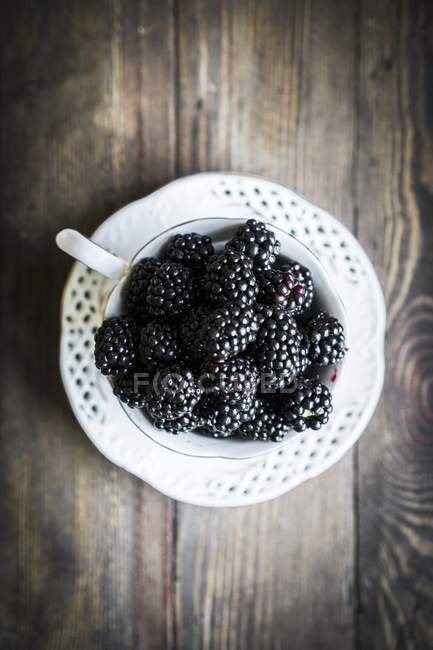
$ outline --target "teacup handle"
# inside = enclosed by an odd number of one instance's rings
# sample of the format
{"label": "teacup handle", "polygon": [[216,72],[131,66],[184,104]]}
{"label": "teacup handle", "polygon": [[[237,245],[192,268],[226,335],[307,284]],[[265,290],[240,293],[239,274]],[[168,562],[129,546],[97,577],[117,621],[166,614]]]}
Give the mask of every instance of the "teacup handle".
{"label": "teacup handle", "polygon": [[97,271],[108,278],[117,279],[126,271],[129,265],[126,261],[116,255],[112,254],[77,231],[72,229],[64,229],[57,234],[55,240],[57,245],[60,249],[87,266]]}

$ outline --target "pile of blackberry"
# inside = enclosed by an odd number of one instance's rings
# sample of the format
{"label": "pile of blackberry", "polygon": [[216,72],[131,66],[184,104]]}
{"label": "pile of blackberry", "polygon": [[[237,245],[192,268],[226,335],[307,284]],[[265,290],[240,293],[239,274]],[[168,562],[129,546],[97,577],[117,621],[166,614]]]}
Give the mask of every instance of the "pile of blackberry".
{"label": "pile of blackberry", "polygon": [[115,395],[129,407],[144,409],[156,428],[174,435],[194,431],[219,438],[235,436],[252,440],[281,441],[292,431],[316,430],[327,423],[332,409],[330,390],[317,379],[320,367],[338,365],[346,351],[343,327],[333,315],[315,309],[314,285],[310,271],[294,260],[281,260],[279,242],[274,233],[263,223],[250,219],[237,230],[222,252],[215,252],[211,238],[193,233],[177,235],[169,242],[159,258],[143,258],[133,267],[126,282],[124,295],[125,315],[105,320],[95,334],[95,363],[103,374],[110,376]]}

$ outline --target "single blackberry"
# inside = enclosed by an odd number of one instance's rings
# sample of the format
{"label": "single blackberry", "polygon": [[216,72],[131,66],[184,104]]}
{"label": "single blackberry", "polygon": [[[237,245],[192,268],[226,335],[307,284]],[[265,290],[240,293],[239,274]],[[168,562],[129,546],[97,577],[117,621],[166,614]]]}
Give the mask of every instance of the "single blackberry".
{"label": "single blackberry", "polygon": [[238,435],[254,440],[280,442],[287,436],[290,431],[290,427],[285,422],[281,415],[277,414],[269,404],[263,400],[256,400],[257,404],[255,417],[251,420],[241,425],[237,432]]}
{"label": "single blackberry", "polygon": [[177,419],[171,420],[160,418],[153,418],[152,421],[156,428],[172,434],[178,434],[191,432],[203,426],[203,421],[197,414],[193,413],[187,413]]}
{"label": "single blackberry", "polygon": [[193,296],[192,277],[191,270],[180,264],[173,262],[163,262],[156,270],[149,282],[147,294],[147,304],[149,315],[156,317],[175,317],[189,309],[192,303]]}
{"label": "single blackberry", "polygon": [[218,361],[222,361],[232,356],[236,356],[244,350],[248,345],[254,341],[257,333],[258,325],[254,310],[250,308],[243,308],[230,303],[210,313],[203,323],[198,333],[197,348],[202,357]]}
{"label": "single blackberry", "polygon": [[275,407],[287,425],[297,432],[301,432],[308,428],[315,430],[319,429],[328,422],[330,413],[332,412],[332,400],[330,392],[328,388],[317,380],[313,379],[300,379],[289,392],[285,392],[283,398],[279,400],[275,399]]}
{"label": "single blackberry", "polygon": [[156,270],[160,266],[160,262],[154,258],[144,258],[132,267],[127,279],[125,287],[125,301],[128,314],[139,319],[144,319],[148,316],[147,295],[149,283],[153,276]]}
{"label": "single blackberry", "polygon": [[283,308],[276,306],[267,306],[259,305],[258,309],[260,325],[255,342],[251,348],[259,371],[263,374],[262,380],[270,387],[276,387],[290,384],[299,373],[301,368],[300,351],[302,338],[294,318]]}
{"label": "single blackberry", "polygon": [[170,324],[157,321],[151,321],[144,325],[140,332],[139,353],[142,362],[147,367],[150,362],[160,362],[164,365],[171,363],[177,359],[179,352],[175,329]]}
{"label": "single blackberry", "polygon": [[129,374],[136,368],[137,362],[137,332],[135,320],[122,316],[110,318],[104,321],[95,334],[95,366],[105,375],[110,375],[117,376]]}
{"label": "single blackberry", "polygon": [[286,307],[290,299],[294,286],[294,279],[289,272],[285,272],[280,269],[267,268],[269,269],[256,268],[255,273],[258,282],[259,290],[258,301],[268,304],[277,304],[283,307]]}
{"label": "single blackberry", "polygon": [[121,401],[125,403],[131,408],[143,408],[145,405],[145,398],[146,386],[140,381],[136,381],[136,377],[133,373],[132,375],[120,376],[115,379],[114,384],[113,392]]}
{"label": "single blackberry", "polygon": [[202,398],[197,408],[197,412],[203,420],[204,427],[213,437],[220,438],[230,437],[245,423],[253,419],[255,415],[257,406],[257,400],[253,399],[233,404],[212,399],[209,395]]}
{"label": "single blackberry", "polygon": [[165,254],[165,259],[175,262],[181,263],[193,268],[197,269],[204,266],[205,264],[214,253],[214,249],[211,238],[207,236],[203,236],[195,233],[183,234],[185,235],[178,234],[168,244]]}
{"label": "single blackberry", "polygon": [[211,362],[204,370],[203,381],[205,392],[214,396],[220,401],[232,404],[236,404],[240,402],[252,400],[255,396],[259,379],[259,375],[257,369],[249,358],[236,357],[220,362]]}
{"label": "single blackberry", "polygon": [[233,239],[226,244],[226,249],[231,249],[244,254],[252,260],[255,266],[263,268],[268,268],[274,264],[279,253],[280,249],[280,243],[276,238],[274,232],[268,229],[265,224],[254,219],[250,219],[244,224],[239,227]]}
{"label": "single blackberry", "polygon": [[182,350],[182,354],[185,359],[194,362],[198,362],[200,359],[200,352],[197,346],[197,340],[199,331],[209,314],[209,310],[201,306],[193,307],[189,313],[180,321],[178,328],[178,336],[180,345]]}
{"label": "single blackberry", "polygon": [[310,345],[309,354],[311,362],[319,366],[326,366],[339,363],[343,358],[346,352],[346,347],[343,327],[339,321],[334,317],[325,312],[320,312],[311,319],[304,329]]}
{"label": "single blackberry", "polygon": [[228,302],[236,304],[242,307],[251,305],[255,300],[258,293],[257,281],[254,274],[251,260],[246,256],[231,250],[226,250],[221,254],[213,257],[207,265],[202,284],[203,289],[203,293],[209,300],[215,304],[222,305]]}
{"label": "single blackberry", "polygon": [[293,314],[300,315],[310,308],[313,300],[314,293],[313,284],[310,272],[305,268],[294,262],[284,266],[280,269],[256,269],[256,276],[259,287],[259,295],[258,300],[268,304],[277,304]]}
{"label": "single blackberry", "polygon": [[291,297],[286,307],[290,311],[298,315],[305,313],[312,305],[314,297],[314,285],[311,273],[307,268],[294,261],[292,261],[280,267],[284,273],[289,273],[292,277],[294,281],[294,286],[291,293]]}
{"label": "single blackberry", "polygon": [[153,417],[166,420],[173,420],[181,417],[186,414],[191,413],[195,405],[199,400],[202,393],[202,389],[195,380],[191,371],[179,366],[174,366],[157,372],[154,377],[153,382],[147,387],[146,396],[146,407],[150,415]]}

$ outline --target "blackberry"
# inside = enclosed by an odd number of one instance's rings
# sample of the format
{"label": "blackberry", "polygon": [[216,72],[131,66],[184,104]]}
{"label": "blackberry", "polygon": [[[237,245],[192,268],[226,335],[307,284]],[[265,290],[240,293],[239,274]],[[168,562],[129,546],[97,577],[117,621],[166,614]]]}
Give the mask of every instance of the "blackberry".
{"label": "blackberry", "polygon": [[209,314],[209,309],[199,306],[192,309],[180,323],[178,327],[178,337],[184,358],[193,362],[197,362],[200,358],[200,353],[197,346],[197,340],[198,334],[205,320]]}
{"label": "blackberry", "polygon": [[301,432],[308,428],[315,430],[319,429],[328,422],[330,413],[332,412],[332,400],[330,392],[328,388],[317,380],[313,379],[300,379],[289,392],[284,393],[284,398],[279,401],[275,400],[276,408],[286,424],[296,431]]}
{"label": "blackberry", "polygon": [[340,322],[334,317],[325,312],[320,312],[309,321],[304,329],[310,345],[309,354],[311,361],[318,366],[327,366],[333,364],[338,364],[344,357],[346,350],[345,340],[343,328]]}
{"label": "blackberry", "polygon": [[154,258],[144,258],[134,265],[130,272],[126,282],[125,291],[125,301],[128,314],[139,319],[144,319],[148,316],[147,295],[149,283],[153,276],[156,270],[160,266],[160,262]]}
{"label": "blackberry", "polygon": [[286,308],[290,311],[298,315],[302,314],[309,310],[313,302],[314,296],[314,285],[311,273],[307,268],[294,261],[291,261],[281,267],[283,273],[290,274],[294,282],[294,286],[291,292],[290,298]]}
{"label": "blackberry", "polygon": [[171,363],[177,359],[179,351],[175,330],[170,324],[157,321],[151,321],[142,328],[140,334],[139,351],[140,359],[146,367],[152,362],[160,361],[164,365]]}
{"label": "blackberry", "polygon": [[131,408],[143,408],[145,405],[145,397],[146,387],[140,382],[136,382],[135,375],[120,376],[115,379],[113,391],[116,396],[123,402],[127,404]]}
{"label": "blackberry", "polygon": [[156,270],[149,282],[147,294],[147,304],[149,315],[156,317],[175,317],[189,309],[192,303],[193,295],[193,291],[191,270],[180,264],[173,262],[162,262]]}
{"label": "blackberry", "polygon": [[301,366],[300,351],[302,338],[294,318],[283,308],[276,306],[258,306],[260,325],[252,350],[259,371],[265,375],[266,384],[271,387],[276,387],[290,384],[299,373]]}
{"label": "blackberry", "polygon": [[212,397],[205,396],[201,401],[196,411],[203,420],[204,428],[214,437],[219,438],[230,437],[245,423],[253,419],[255,415],[257,406],[257,400],[253,399],[233,404],[212,399]]}
{"label": "blackberry", "polygon": [[259,287],[259,295],[258,300],[268,304],[277,304],[293,314],[300,315],[311,306],[313,299],[313,285],[310,272],[298,264],[294,263],[279,269],[256,269],[256,276]]}
{"label": "blackberry", "polygon": [[237,433],[241,436],[253,440],[280,442],[287,436],[290,431],[290,427],[285,422],[281,415],[277,414],[268,403],[263,400],[257,400],[256,413],[254,418],[250,421],[242,424]]}
{"label": "blackberry", "polygon": [[254,310],[250,308],[243,308],[230,303],[210,313],[203,323],[198,333],[197,345],[199,353],[205,358],[217,361],[222,361],[232,356],[236,356],[244,350],[248,345],[254,341],[257,333],[258,325]]}
{"label": "blackberry", "polygon": [[198,415],[193,412],[191,413],[187,413],[177,419],[171,420],[160,418],[153,418],[152,421],[155,427],[168,433],[175,434],[187,433],[203,426],[203,421]]}
{"label": "blackberry", "polygon": [[95,366],[105,375],[110,375],[117,376],[129,374],[136,368],[137,362],[137,332],[135,320],[122,316],[110,318],[104,321],[95,334]]}
{"label": "blackberry", "polygon": [[197,269],[204,266],[205,264],[214,253],[214,249],[211,238],[207,236],[203,236],[195,233],[183,234],[185,235],[178,234],[168,244],[165,255],[165,259],[175,262],[181,263],[193,268]]}
{"label": "blackberry", "polygon": [[226,244],[226,249],[234,250],[245,255],[253,261],[255,266],[263,268],[268,268],[274,264],[279,253],[280,249],[280,243],[276,238],[274,232],[268,229],[265,224],[254,219],[250,219],[244,224],[239,227],[233,239]]}
{"label": "blackberry", "polygon": [[254,274],[251,260],[246,256],[231,250],[227,250],[221,254],[213,257],[207,265],[202,284],[204,295],[212,302],[216,304],[222,305],[228,302],[234,303],[242,307],[251,305],[255,300],[258,293],[257,281]]}
{"label": "blackberry", "polygon": [[221,401],[232,404],[236,404],[242,401],[251,401],[255,396],[259,379],[259,375],[257,369],[249,359],[238,357],[221,362],[211,362],[205,372],[204,379],[206,392],[216,397]]}
{"label": "blackberry", "polygon": [[146,394],[146,407],[150,415],[153,417],[166,420],[174,420],[192,412],[195,405],[200,399],[202,391],[190,370],[179,366],[175,366],[170,368],[166,368],[156,373],[152,383],[147,389]]}

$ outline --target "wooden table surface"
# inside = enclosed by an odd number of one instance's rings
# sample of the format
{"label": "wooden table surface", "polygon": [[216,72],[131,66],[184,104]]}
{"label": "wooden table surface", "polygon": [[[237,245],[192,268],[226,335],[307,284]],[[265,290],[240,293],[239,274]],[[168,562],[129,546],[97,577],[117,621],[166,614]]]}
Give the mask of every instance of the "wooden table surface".
{"label": "wooden table surface", "polygon": [[[5,650],[239,649],[426,650],[433,646],[433,3],[428,0],[136,0],[6,1],[1,5],[2,55],[1,84],[1,359],[2,448],[0,457],[1,513],[0,649]],[[107,461],[90,443],[73,417],[62,388],[58,368],[59,300],[70,261],[53,247],[54,232],[69,225],[89,234],[112,211],[179,176],[205,170],[232,170],[264,175],[288,184],[341,219],[355,233],[372,258],[384,288],[388,311],[386,384],[380,406],[358,446],[323,475],[274,501],[250,508],[211,510],[173,502]]]}

